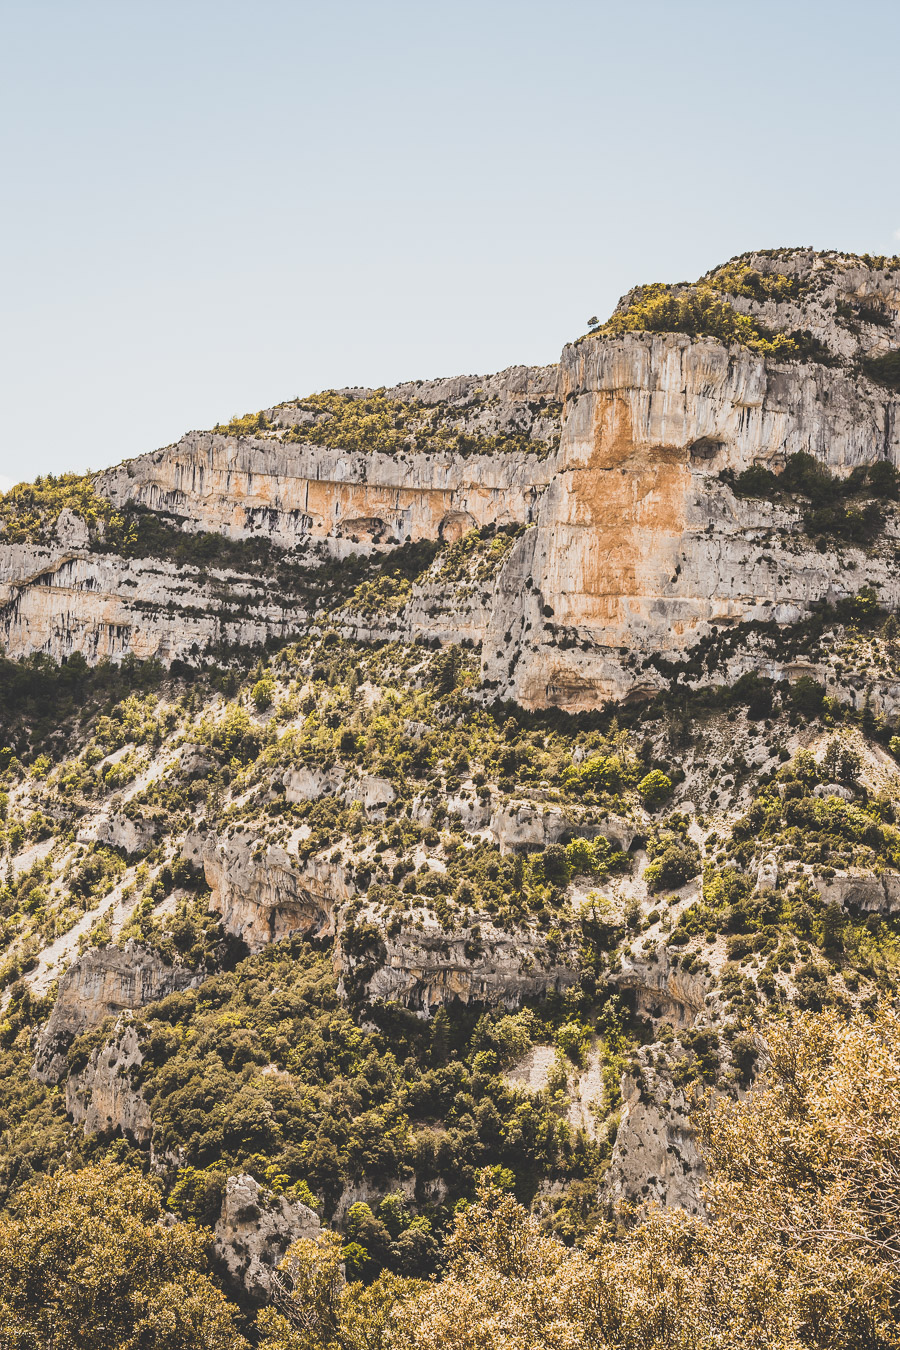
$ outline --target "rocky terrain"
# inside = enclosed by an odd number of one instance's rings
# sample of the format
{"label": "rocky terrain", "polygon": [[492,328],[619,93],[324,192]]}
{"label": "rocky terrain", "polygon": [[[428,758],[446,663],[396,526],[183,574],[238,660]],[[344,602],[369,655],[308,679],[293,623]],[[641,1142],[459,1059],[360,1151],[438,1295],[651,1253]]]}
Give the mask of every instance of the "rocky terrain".
{"label": "rocky terrain", "polygon": [[693,1112],[701,1096],[743,1098],[763,1071],[755,1032],[764,1014],[790,1008],[864,1010],[897,985],[900,932],[900,584],[898,580],[900,261],[788,250],[739,258],[690,285],[639,288],[548,368],[315,395],[250,414],[94,476],[27,484],[0,499],[2,889],[0,893],[0,1184],[9,1195],[31,1174],[108,1150],[157,1176],[171,1211],[212,1229],[221,1276],[257,1303],[272,1296],[274,1269],[293,1240],[336,1228],[352,1274],[433,1272],[453,1214],[485,1167],[568,1243],[648,1202],[704,1214],[702,1149]]}

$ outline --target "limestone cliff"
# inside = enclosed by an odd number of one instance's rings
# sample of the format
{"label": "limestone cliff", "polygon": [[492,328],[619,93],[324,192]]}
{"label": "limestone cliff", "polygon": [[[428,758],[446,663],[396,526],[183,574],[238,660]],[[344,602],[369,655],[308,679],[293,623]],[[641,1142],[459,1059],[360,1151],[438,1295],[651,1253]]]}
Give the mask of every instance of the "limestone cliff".
{"label": "limestone cliff", "polygon": [[705,1171],[689,1116],[690,1106],[684,1091],[674,1089],[666,1075],[659,1075],[648,1065],[646,1052],[642,1052],[639,1077],[626,1074],[623,1080],[623,1106],[608,1173],[604,1179],[604,1192],[611,1200],[643,1205],[653,1203],[666,1207],[680,1208],[692,1213],[703,1213],[702,1185]]}
{"label": "limestone cliff", "polygon": [[[210,530],[234,539],[265,539],[310,569],[351,554],[378,556],[408,541],[452,541],[471,528],[526,526],[496,578],[460,591],[425,574],[400,606],[362,615],[345,608],[337,618],[345,633],[364,640],[423,637],[482,643],[486,690],[533,707],[591,708],[609,698],[640,696],[662,683],[657,659],[677,660],[718,627],[753,621],[793,622],[815,605],[874,585],[884,606],[899,607],[892,518],[875,546],[818,550],[800,528],[799,506],[737,497],[719,475],[761,464],[779,468],[792,453],[808,453],[839,474],[882,460],[900,463],[900,394],[873,379],[874,364],[900,345],[900,302],[896,268],[849,256],[786,250],[748,256],[702,280],[720,286],[730,305],[769,332],[805,334],[798,359],[784,360],[747,347],[679,332],[601,332],[564,348],[559,366],[407,385],[379,392],[396,409],[420,409],[393,451],[342,448],[338,432],[322,444],[322,427],[335,417],[296,401],[266,410],[258,433],[192,432],[178,443],[100,474],[95,487],[117,507],[167,512],[186,531]],[[97,551],[69,512],[57,524],[57,545],[0,547],[0,638],[12,654],[84,652],[90,661],[126,653],[184,660],[210,642],[250,644],[303,631],[321,598],[290,597],[245,568],[217,574]],[[462,452],[440,437],[424,449],[420,425],[470,436]],[[877,691],[884,706],[900,706],[900,690]],[[373,392],[341,390],[342,407]],[[520,437],[491,450],[498,432]],[[641,290],[623,298],[625,314]]]}
{"label": "limestone cliff", "polygon": [[65,1108],[74,1123],[82,1125],[85,1135],[123,1133],[139,1144],[149,1144],[152,1128],[150,1109],[139,1089],[132,1084],[131,1070],[139,1067],[143,1059],[137,1030],[131,1023],[119,1024],[112,1039],[93,1051],[87,1064],[79,1072],[70,1074],[65,1083]]}
{"label": "limestone cliff", "polygon": [[682,969],[675,954],[663,947],[643,959],[625,955],[620,970],[611,977],[617,987],[630,993],[637,1011],[656,1020],[662,1019],[674,1027],[690,1026],[704,1007],[709,985],[702,974]]}
{"label": "limestone cliff", "polygon": [[62,978],[52,1012],[39,1038],[34,1067],[34,1075],[47,1084],[59,1081],[66,1067],[66,1051],[75,1037],[111,1016],[141,1007],[199,982],[197,973],[186,968],[166,964],[157,953],[134,942],[128,942],[124,948],[109,946],[92,949],[75,961]]}
{"label": "limestone cliff", "polygon": [[518,1006],[526,998],[566,988],[578,980],[576,947],[542,933],[537,926],[508,931],[496,927],[487,915],[476,916],[479,922],[451,931],[427,913],[416,921],[387,919],[370,907],[338,928],[334,951],[334,964],[343,993],[361,995],[371,1002],[395,1002],[426,1015],[452,1001]]}
{"label": "limestone cliff", "polygon": [[273,1277],[289,1246],[300,1238],[316,1238],[321,1230],[318,1216],[306,1204],[266,1190],[249,1174],[228,1177],[220,1217],[214,1228],[215,1241],[214,1250],[230,1280],[241,1284],[252,1297],[263,1300],[271,1291]]}
{"label": "limestone cliff", "polygon": [[219,840],[213,834],[189,833],[182,847],[183,858],[203,868],[211,891],[210,908],[220,915],[224,929],[245,941],[253,951],[292,932],[316,937],[334,932],[335,908],[352,897],[356,889],[342,866],[314,858],[301,864],[298,858],[279,847],[255,848],[253,840],[235,837]]}
{"label": "limestone cliff", "polygon": [[117,660],[130,653],[142,659],[156,658],[167,663],[195,655],[200,648],[221,643],[252,646],[264,642],[268,636],[289,633],[307,617],[301,606],[275,594],[261,577],[230,569],[207,570],[198,566],[184,567],[167,560],[121,557],[115,553],[95,551],[86,541],[78,550],[64,543],[0,545],[0,640],[11,656],[43,652],[62,660],[79,651],[91,664],[104,659]]}
{"label": "limestone cliff", "polygon": [[[565,349],[560,367],[567,408],[556,476],[541,501],[534,529],[517,544],[499,580],[499,593],[485,641],[484,673],[529,706],[556,703],[571,709],[591,707],[609,696],[623,696],[657,679],[642,663],[654,651],[675,659],[717,625],[754,620],[792,622],[807,613],[812,603],[853,593],[862,584],[876,585],[884,602],[895,609],[900,601],[891,545],[868,557],[859,550],[820,553],[798,532],[798,510],[736,498],[718,474],[760,463],[778,466],[790,453],[811,453],[840,472],[884,458],[900,463],[900,399],[855,373],[811,363],[773,366],[760,355],[679,334],[630,334],[616,341],[597,338]],[[510,660],[509,631],[517,647]]]}

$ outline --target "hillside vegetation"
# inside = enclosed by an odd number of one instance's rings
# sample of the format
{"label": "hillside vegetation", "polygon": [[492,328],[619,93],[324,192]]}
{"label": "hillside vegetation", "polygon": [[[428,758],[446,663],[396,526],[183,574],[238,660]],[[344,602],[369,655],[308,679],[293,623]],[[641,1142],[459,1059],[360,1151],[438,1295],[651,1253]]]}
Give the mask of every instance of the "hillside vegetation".
{"label": "hillside vegetation", "polygon": [[787,248],[740,256],[692,283],[638,287],[555,366],[315,394],[243,416],[97,475],[42,477],[0,500],[0,1233],[0,1350],[427,1350],[886,1350],[900,1343],[900,635],[897,359],[899,261]]}

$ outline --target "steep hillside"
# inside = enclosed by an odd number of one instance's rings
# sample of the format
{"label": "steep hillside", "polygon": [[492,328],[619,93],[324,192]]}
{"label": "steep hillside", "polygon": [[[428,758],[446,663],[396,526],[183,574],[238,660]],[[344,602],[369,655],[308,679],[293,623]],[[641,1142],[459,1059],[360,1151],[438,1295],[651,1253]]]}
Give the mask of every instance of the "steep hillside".
{"label": "steep hillside", "polygon": [[896,990],[900,965],[900,646],[898,577],[900,261],[787,251],[741,257],[690,286],[638,288],[551,368],[310,396],[253,414],[97,475],[26,484],[0,499],[4,658],[0,659],[0,794],[4,864],[0,903],[0,1204],[11,1203],[29,1176],[110,1156],[157,1177],[168,1210],[214,1229],[216,1270],[245,1307],[279,1297],[274,1270],[292,1240],[335,1229],[348,1276],[369,1281],[382,1269],[415,1278],[442,1269],[444,1240],[486,1168],[565,1243],[581,1243],[626,1201],[706,1214],[697,1101],[743,1099],[764,1068],[759,1022],[803,1011],[865,1016]]}

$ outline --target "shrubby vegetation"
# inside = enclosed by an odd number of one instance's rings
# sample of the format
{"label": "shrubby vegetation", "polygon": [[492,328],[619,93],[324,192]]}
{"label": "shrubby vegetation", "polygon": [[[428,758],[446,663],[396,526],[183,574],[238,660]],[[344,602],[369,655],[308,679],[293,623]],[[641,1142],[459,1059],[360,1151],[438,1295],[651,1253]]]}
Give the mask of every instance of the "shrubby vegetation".
{"label": "shrubby vegetation", "polygon": [[[712,1217],[708,1224],[675,1211],[654,1212],[624,1236],[601,1227],[574,1253],[552,1240],[514,1200],[483,1183],[477,1203],[460,1215],[448,1247],[449,1269],[443,1280],[418,1290],[383,1289],[384,1346],[472,1348],[489,1345],[517,1350],[539,1344],[645,1350],[754,1345],[764,1350],[845,1350],[897,1344],[900,1278],[894,1242],[900,1197],[892,1158],[896,1150],[900,1029],[895,1009],[886,1006],[872,1019],[816,1015],[767,1026],[761,1045],[771,1065],[761,1088],[745,1103],[724,1103],[702,1115]],[[315,1342],[289,1338],[289,1316],[269,1322],[297,1350]],[[333,1334],[340,1344],[340,1313]],[[292,1259],[310,1259],[302,1249]]]}
{"label": "shrubby vegetation", "polygon": [[[317,1290],[327,1293],[332,1340],[431,1336],[439,1282],[419,1282],[457,1267],[457,1225],[477,1210],[478,1173],[487,1168],[497,1185],[487,1207],[561,1269],[629,1271],[639,1293],[653,1244],[676,1289],[708,1254],[703,1229],[654,1220],[630,1238],[600,1194],[620,1123],[622,1072],[644,1093],[736,1092],[765,1061],[756,1029],[767,1014],[823,1009],[837,1019],[867,1015],[898,986],[900,937],[896,918],[840,910],[818,888],[837,869],[894,870],[900,862],[893,803],[867,786],[857,725],[888,747],[897,727],[858,698],[856,712],[809,676],[781,685],[756,674],[691,693],[673,671],[671,691],[642,705],[579,716],[478,703],[478,654],[471,647],[348,643],[324,620],[301,641],[204,671],[0,663],[8,699],[0,711],[0,815],[12,855],[34,839],[49,845],[0,890],[8,1003],[0,1027],[0,1194],[14,1200],[30,1176],[111,1156],[144,1169],[148,1154],[121,1139],[86,1139],[67,1124],[60,1095],[28,1078],[36,1028],[50,1010],[22,981],[46,939],[86,919],[83,941],[110,941],[109,899],[124,888],[134,908],[117,941],[135,937],[201,972],[199,987],[140,1010],[134,1019],[146,1058],[132,1077],[150,1104],[162,1203],[188,1223],[214,1224],[228,1173],[247,1169],[268,1189],[315,1205],[327,1226],[347,1185],[366,1184],[369,1200],[350,1207],[335,1238],[293,1256],[280,1298],[261,1321],[272,1345],[318,1344]],[[339,866],[360,894],[345,907],[346,941],[376,963],[381,936],[435,922],[478,947],[485,925],[542,936],[551,954],[571,953],[579,966],[574,986],[516,1011],[452,1005],[426,1021],[397,1006],[359,1006],[353,980],[339,999],[327,946],[295,937],[252,956],[219,928],[203,875],[177,857],[179,836],[201,819],[218,835],[243,837],[257,858],[276,843],[298,860]],[[867,670],[890,666],[896,638],[872,594],[862,593],[791,632],[752,630],[783,660],[796,653]],[[623,952],[690,976],[715,999],[716,1022],[680,1027],[638,1016],[617,983]],[[730,723],[770,744],[765,762],[731,752],[711,776],[735,805],[713,823],[681,810],[694,750],[708,722]],[[463,820],[521,804],[564,812],[569,830],[505,852]],[[157,834],[136,853],[75,839],[80,818],[100,806],[124,819],[155,824]],[[470,577],[490,561],[497,539],[472,533],[427,562]],[[574,1080],[585,1071],[598,1075],[596,1139],[569,1121]],[[339,788],[364,773],[386,781],[394,797],[369,814]],[[544,1087],[529,1091],[509,1071],[535,1047],[552,1056]],[[290,801],[284,784],[298,767],[332,776],[318,798]],[[747,634],[729,629],[689,658],[716,667]],[[106,1024],[70,1046],[73,1071],[114,1033]],[[782,748],[792,728],[820,739],[815,757]],[[599,831],[633,833],[641,867]],[[771,853],[777,865],[775,885],[757,889],[757,867]],[[423,559],[398,551],[398,580]],[[651,897],[630,901],[644,871]],[[354,589],[372,578],[349,566]]]}
{"label": "shrubby vegetation", "polygon": [[114,519],[121,521],[110,502],[96,494],[92,476],[68,473],[57,476],[51,475],[38,476],[34,483],[20,483],[0,496],[0,518],[4,543],[44,542],[51,537],[61,512],[65,509],[72,511],[94,530],[107,525]]}
{"label": "shrubby vegetation", "polygon": [[684,333],[694,337],[712,337],[728,344],[741,345],[758,354],[780,360],[812,359],[821,361],[830,359],[826,349],[807,333],[798,331],[790,333],[771,332],[752,318],[736,310],[722,295],[713,280],[699,282],[684,290],[658,283],[641,287],[634,292],[628,306],[594,329],[589,336],[618,337],[630,332],[667,332]]}
{"label": "shrubby vegetation", "polygon": [[[429,405],[416,401],[405,402],[387,397],[382,389],[357,398],[339,391],[330,390],[300,399],[292,406],[307,417],[283,431],[262,412],[234,418],[226,424],[217,424],[213,431],[233,435],[272,435],[289,442],[311,443],[342,450],[390,454],[426,452],[463,455],[505,453],[532,453],[544,456],[554,447],[548,442],[534,439],[522,433],[473,434],[462,428],[460,411],[443,404]],[[558,405],[549,405],[542,398],[540,408],[549,419],[558,416]]]}
{"label": "shrubby vegetation", "polygon": [[803,294],[804,283],[799,276],[790,276],[776,272],[762,272],[737,259],[711,272],[707,279],[714,289],[762,303],[769,300],[781,303],[799,300]]}
{"label": "shrubby vegetation", "polygon": [[[534,1011],[512,1014],[458,1008],[439,1012],[428,1024],[398,1009],[374,1010],[366,1019],[375,1026],[364,1032],[337,993],[329,958],[298,939],[284,942],[211,977],[199,989],[172,995],[138,1017],[145,1058],[138,1080],[154,1114],[154,1147],[162,1154],[178,1149],[193,1178],[189,1195],[181,1181],[176,1189],[179,1212],[203,1219],[209,1212],[209,1189],[197,1182],[248,1169],[275,1189],[308,1197],[329,1213],[345,1185],[415,1175],[419,1200],[415,1212],[394,1213],[387,1204],[370,1220],[360,1210],[346,1232],[366,1253],[355,1257],[368,1272],[385,1265],[409,1274],[425,1273],[435,1262],[431,1232],[445,1229],[456,1200],[471,1192],[478,1167],[502,1167],[522,1197],[531,1197],[542,1177],[583,1180],[596,1176],[609,1149],[592,1143],[566,1122],[563,1100],[552,1093],[535,1096],[510,1085],[502,1073],[534,1043],[552,1039],[555,1026],[575,1014],[599,1019],[581,1023],[580,1037],[599,1034],[613,1044],[621,1034],[623,1013],[617,1000],[591,983]],[[429,1185],[440,1177],[449,1189],[440,1203],[428,1202]],[[72,1063],[85,1062],[93,1034],[70,1049]]]}
{"label": "shrubby vegetation", "polygon": [[648,855],[651,861],[644,874],[651,891],[657,892],[663,890],[680,888],[700,871],[700,853],[697,846],[688,836],[689,820],[685,815],[674,814],[651,834],[648,840]]}
{"label": "shrubby vegetation", "polygon": [[[899,1344],[900,1270],[894,1240],[900,1204],[895,1163],[900,1115],[900,1017],[889,1002],[867,1014],[805,1013],[761,1027],[755,1046],[766,1067],[758,1088],[743,1100],[708,1100],[697,1116],[708,1167],[709,1222],[674,1211],[650,1211],[624,1230],[603,1222],[575,1249],[553,1238],[489,1169],[474,1180],[478,1194],[451,1219],[443,1276],[432,1282],[384,1271],[360,1280],[363,1244],[329,1232],[294,1244],[283,1263],[274,1305],[259,1312],[254,1333],[266,1350],[434,1350],[590,1345],[602,1350],[717,1350],[726,1345],[754,1345],[763,1350],[846,1350]],[[204,1234],[183,1224],[159,1225],[159,1192],[136,1174],[108,1165],[40,1180],[20,1190],[14,1215],[0,1221],[0,1331],[8,1345],[45,1344],[51,1327],[55,1345],[139,1346],[242,1347],[234,1314],[205,1274]],[[402,1200],[394,1199],[378,1219],[366,1205],[357,1206],[350,1227],[355,1235],[396,1247],[404,1234],[427,1232],[404,1224]]]}
{"label": "shrubby vegetation", "polygon": [[900,391],[900,350],[894,350],[875,357],[870,357],[864,360],[863,365],[864,372],[874,381],[894,391]]}
{"label": "shrubby vegetation", "polygon": [[438,572],[438,579],[457,583],[464,580],[483,582],[493,579],[513,544],[524,532],[525,526],[496,528],[492,527],[470,530],[459,539],[448,547]]}
{"label": "shrubby vegetation", "polygon": [[208,1236],[182,1223],[166,1224],[159,1189],[130,1169],[103,1164],[32,1180],[18,1194],[11,1215],[0,1218],[0,1346],[14,1350],[51,1346],[61,1350],[195,1350],[240,1350],[248,1344],[237,1332],[236,1312],[208,1276]]}
{"label": "shrubby vegetation", "polygon": [[814,456],[800,452],[788,457],[782,470],[777,473],[758,464],[737,474],[729,470],[723,471],[722,478],[738,496],[763,498],[776,501],[788,494],[801,497],[810,503],[803,516],[804,529],[810,536],[832,536],[859,544],[869,543],[883,530],[884,514],[881,503],[900,498],[900,475],[893,464],[886,460],[856,467],[845,478],[834,474]]}

